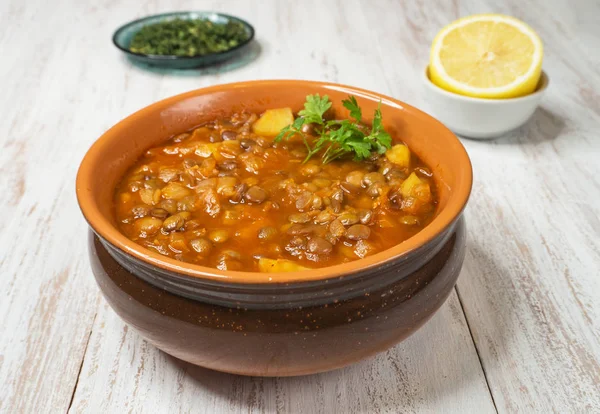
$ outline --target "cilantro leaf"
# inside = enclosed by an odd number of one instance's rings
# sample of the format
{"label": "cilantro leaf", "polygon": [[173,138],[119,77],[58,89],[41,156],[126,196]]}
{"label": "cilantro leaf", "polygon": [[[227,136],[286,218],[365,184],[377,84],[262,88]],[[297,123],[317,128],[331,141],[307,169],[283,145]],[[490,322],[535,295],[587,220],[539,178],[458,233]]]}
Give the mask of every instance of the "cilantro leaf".
{"label": "cilantro leaf", "polygon": [[[391,136],[384,130],[380,105],[375,111],[371,128],[369,133],[368,127],[361,123],[362,111],[355,97],[351,96],[342,101],[343,106],[350,111],[350,116],[354,120],[336,120],[324,121],[323,117],[325,113],[332,105],[327,95],[321,97],[316,94],[307,96],[304,109],[298,112],[299,117],[290,125],[282,129],[275,139],[276,142],[289,138],[297,134],[301,135],[308,152],[304,162],[316,154],[322,152],[322,162],[326,164],[338,158],[349,155],[353,155],[355,160],[359,161],[369,158],[372,153],[384,154],[391,146]],[[314,130],[319,137],[315,139],[309,139],[302,131],[302,127],[307,124],[316,124],[321,126]]]}
{"label": "cilantro leaf", "polygon": [[370,135],[365,138],[372,142],[374,147],[375,151],[381,154],[385,153],[385,151],[391,147],[392,140],[390,135],[383,129],[381,109],[380,111],[381,102],[375,112]]}
{"label": "cilantro leaf", "polygon": [[277,142],[281,141],[284,138],[288,138],[296,134],[301,134],[301,128],[304,122],[303,118],[297,118],[292,124],[287,126],[283,128],[275,138],[274,141]]}
{"label": "cilantro leaf", "polygon": [[371,154],[371,145],[367,142],[360,140],[351,140],[353,141],[348,141],[347,145],[355,152],[355,160],[362,160],[368,158]]}
{"label": "cilantro leaf", "polygon": [[372,125],[372,133],[370,134],[374,135],[378,133],[382,130],[382,116],[380,108],[381,104],[380,103],[378,109],[375,110],[374,117]]}
{"label": "cilantro leaf", "polygon": [[304,118],[303,123],[315,123],[321,125],[324,123],[323,116],[327,110],[331,107],[332,104],[329,100],[327,94],[322,97],[318,94],[313,95],[309,95],[306,97],[306,101],[304,105],[304,109],[298,112],[299,115]]}
{"label": "cilantro leaf", "polygon": [[383,153],[392,146],[392,141],[391,137],[388,133],[384,131],[380,131],[377,136],[377,139],[379,147],[378,152]]}
{"label": "cilantro leaf", "polygon": [[347,100],[343,100],[342,102],[343,106],[349,110],[350,112],[350,116],[356,120],[358,122],[360,122],[362,118],[362,111],[357,102],[355,97],[353,96],[349,96]]}
{"label": "cilantro leaf", "polygon": [[292,127],[295,129],[300,129],[303,125],[305,123],[303,119],[302,118],[298,118],[293,122]]}
{"label": "cilantro leaf", "polygon": [[287,137],[291,130],[291,126],[289,125],[283,128],[282,128],[278,135],[275,137],[274,141],[277,142],[281,141],[284,137]]}

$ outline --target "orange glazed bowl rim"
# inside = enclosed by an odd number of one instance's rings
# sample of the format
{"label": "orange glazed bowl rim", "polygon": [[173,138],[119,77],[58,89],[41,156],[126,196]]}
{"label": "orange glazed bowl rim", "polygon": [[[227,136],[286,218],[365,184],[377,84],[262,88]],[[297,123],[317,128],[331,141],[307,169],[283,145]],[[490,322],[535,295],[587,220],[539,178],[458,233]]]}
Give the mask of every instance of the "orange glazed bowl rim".
{"label": "orange glazed bowl rim", "polygon": [[[472,184],[472,166],[466,150],[456,136],[440,122],[423,112],[401,101],[382,94],[346,85],[325,82],[298,80],[257,80],[217,85],[199,89],[173,96],[152,104],[123,119],[98,138],[85,155],[78,170],[76,181],[76,194],[81,211],[94,232],[107,242],[126,254],[158,268],[184,276],[228,283],[255,284],[267,284],[317,281],[344,276],[399,260],[431,242],[457,221],[465,207],[470,195]],[[161,255],[134,242],[121,233],[106,215],[102,212],[91,188],[103,171],[98,169],[99,160],[114,142],[124,139],[123,132],[129,127],[146,119],[157,112],[171,107],[189,98],[250,88],[258,89],[291,87],[305,87],[311,91],[317,90],[322,94],[328,91],[352,94],[362,99],[377,101],[393,110],[404,111],[408,122],[415,119],[426,123],[436,133],[427,135],[426,140],[436,140],[443,146],[446,156],[452,159],[454,183],[445,204],[427,226],[410,238],[390,248],[367,257],[349,262],[310,270],[280,273],[266,273],[242,271],[228,271],[184,262]],[[217,98],[215,105],[220,105]]]}

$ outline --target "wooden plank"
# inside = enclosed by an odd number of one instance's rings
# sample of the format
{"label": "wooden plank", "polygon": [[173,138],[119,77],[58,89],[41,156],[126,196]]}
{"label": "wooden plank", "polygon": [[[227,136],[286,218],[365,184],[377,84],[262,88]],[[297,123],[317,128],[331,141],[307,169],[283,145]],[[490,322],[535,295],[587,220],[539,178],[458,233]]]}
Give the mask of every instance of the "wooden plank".
{"label": "wooden plank", "polygon": [[[99,295],[90,272],[85,241],[87,225],[79,213],[74,194],[74,177],[81,158],[93,140],[122,115],[154,98],[137,89],[134,97],[142,101],[124,110],[123,103],[128,95],[116,94],[127,81],[120,68],[103,65],[109,60],[102,53],[112,56],[112,49],[102,47],[108,43],[101,33],[109,33],[113,26],[106,16],[96,19],[93,10],[87,10],[89,18],[97,21],[96,32],[88,31],[86,18],[65,25],[65,17],[77,10],[77,4],[65,1],[52,4],[14,1],[2,3],[1,23],[0,44],[4,59],[0,69],[3,98],[0,103],[3,120],[0,124],[0,185],[4,192],[0,202],[3,218],[0,222],[0,264],[2,281],[0,292],[0,412],[14,413],[47,412],[66,412],[71,401],[98,304]],[[72,35],[88,33],[88,37]]]}
{"label": "wooden plank", "polygon": [[393,95],[427,109],[427,105],[416,86],[420,81],[420,73],[428,59],[429,43],[439,28],[455,18],[474,13],[497,11],[520,17],[537,29],[546,45],[544,66],[551,79],[551,86],[540,108],[526,126],[494,142],[463,141],[473,161],[475,184],[466,214],[470,238],[465,268],[458,284],[458,290],[499,412],[600,412],[600,327],[598,323],[600,316],[600,227],[598,203],[600,196],[599,174],[600,142],[597,138],[600,102],[596,91],[600,83],[599,54],[593,52],[597,37],[592,20],[600,14],[599,2],[553,1],[550,8],[545,1],[535,4],[512,1],[445,3],[436,8],[425,2],[414,2],[401,9],[388,1],[385,15],[370,7],[363,7],[370,25],[379,27],[376,33],[386,33],[374,42],[386,64],[385,75]]}
{"label": "wooden plank", "polygon": [[[235,412],[239,410],[288,412],[307,411],[331,412],[338,405],[347,412],[376,410],[394,412],[400,407],[409,412],[435,412],[440,403],[460,411],[495,412],[469,333],[454,294],[449,305],[444,306],[434,321],[409,341],[376,359],[335,373],[295,379],[255,379],[234,377],[178,364],[146,343],[121,323],[111,311],[102,310],[95,323],[83,369],[72,406],[72,412],[104,410],[113,411],[124,407],[135,412],[151,409],[161,411],[176,407],[175,411]],[[327,79],[385,91],[385,78],[373,75],[383,73],[377,56],[361,65],[341,65],[336,62],[363,61],[365,54],[370,54],[370,41],[346,25],[347,20],[362,21],[362,12],[357,3],[347,8],[331,22],[329,13],[314,13],[318,2],[281,3],[273,1],[257,16],[245,2],[213,5],[224,10],[235,8],[237,14],[248,19],[257,26],[262,50],[258,59],[251,65],[233,71],[197,78],[160,77],[157,73],[146,73],[117,61],[128,78],[127,89],[146,88],[150,81],[156,86],[150,90],[173,93],[175,87],[185,90],[211,83],[232,81],[245,78],[272,78],[285,77]],[[305,21],[312,21],[320,27],[320,31],[301,30]],[[351,40],[351,51],[335,47]],[[159,6],[143,12],[158,12]],[[337,3],[329,2],[324,7],[334,7]],[[428,344],[426,352],[421,351],[424,343]],[[121,9],[123,15],[130,11]]]}
{"label": "wooden plank", "polygon": [[[591,412],[600,410],[600,334],[598,293],[600,289],[600,237],[597,168],[585,169],[594,165],[591,156],[586,162],[534,165],[506,163],[502,165],[478,165],[480,174],[496,181],[493,193],[481,183],[477,185],[468,214],[471,238],[465,268],[459,283],[459,291],[498,407],[510,412],[521,411]],[[571,198],[561,198],[565,188],[571,188]],[[510,197],[517,191],[522,197]],[[538,212],[533,215],[524,212]]]}
{"label": "wooden plank", "polygon": [[267,412],[287,413],[298,412],[339,413],[379,412],[383,413],[412,412],[425,413],[452,412],[496,413],[493,404],[457,298],[454,292],[448,301],[429,323],[403,343],[371,359],[347,368],[323,374],[292,378],[258,378],[234,376],[199,368],[177,360],[161,352],[141,339],[137,333],[123,324],[107,305],[103,305],[95,323],[71,412],[117,412],[123,410],[134,412],[195,412],[208,413]]}
{"label": "wooden plank", "polygon": [[[595,137],[600,113],[598,94],[600,56],[594,52],[594,19],[600,7],[598,2],[553,1],[553,7],[525,7],[512,0],[497,4],[471,1],[441,4],[376,2],[369,6],[359,2],[269,2],[259,10],[246,2],[95,2],[89,5],[66,0],[51,4],[13,1],[0,3],[0,23],[11,30],[0,31],[0,48],[6,58],[0,68],[4,98],[0,103],[0,185],[5,191],[0,203],[5,218],[0,226],[0,256],[2,280],[0,310],[0,412],[59,412],[68,409],[89,338],[88,352],[73,401],[72,412],[142,410],[227,412],[248,411],[325,411],[340,407],[349,412],[440,412],[494,412],[456,295],[427,326],[406,342],[374,359],[337,372],[293,379],[262,379],[233,377],[180,364],[151,347],[127,329],[103,303],[94,322],[99,297],[89,273],[83,240],[86,227],[78,212],[72,190],[74,174],[81,157],[94,138],[120,118],[159,98],[210,84],[256,78],[325,79],[378,90],[424,107],[418,84],[432,36],[442,25],[457,16],[496,8],[529,20],[546,42],[546,66],[551,76],[551,87],[541,109],[526,127],[494,143],[464,142],[474,161],[476,183],[468,214],[471,241],[465,269],[459,281],[459,290],[499,411],[597,411],[599,379],[598,294],[599,252],[598,168],[599,142]],[[224,10],[247,18],[256,25],[261,54],[248,66],[191,71],[185,76],[139,69],[124,61],[108,41],[113,28],[131,18],[167,10],[189,8]],[[22,53],[23,38],[36,54]],[[65,16],[85,16],[65,25]]]}
{"label": "wooden plank", "polygon": [[[600,187],[599,174],[600,142],[596,139],[600,105],[596,91],[600,78],[597,53],[589,53],[596,42],[590,20],[600,12],[598,3],[556,2],[555,7],[532,6],[524,9],[516,0],[505,4],[506,11],[529,21],[540,33],[546,44],[546,70],[550,73],[552,84],[541,109],[527,126],[495,144],[493,150],[498,157],[476,158],[474,168],[479,179],[467,215],[470,225],[472,241],[458,289],[499,411],[572,412],[600,412],[600,304],[600,236],[599,215]],[[467,149],[475,148],[481,155],[485,148],[470,144]]]}
{"label": "wooden plank", "polygon": [[[77,213],[73,191],[73,177],[81,151],[72,138],[84,131],[85,119],[74,120],[66,115],[77,112],[77,107],[83,107],[74,87],[70,87],[66,80],[78,81],[78,66],[59,64],[63,45],[47,35],[56,29],[56,39],[66,39],[67,30],[60,31],[61,14],[46,14],[33,2],[26,4],[2,2],[0,48],[4,57],[0,72],[3,95],[0,105],[3,120],[0,124],[0,186],[3,190],[0,205],[3,217],[0,227],[0,271],[2,282],[0,290],[0,411],[5,413],[64,412],[69,405],[93,321],[98,295],[90,278],[83,241],[85,225]],[[39,52],[23,54],[23,48]],[[60,106],[55,103],[73,98]]]}

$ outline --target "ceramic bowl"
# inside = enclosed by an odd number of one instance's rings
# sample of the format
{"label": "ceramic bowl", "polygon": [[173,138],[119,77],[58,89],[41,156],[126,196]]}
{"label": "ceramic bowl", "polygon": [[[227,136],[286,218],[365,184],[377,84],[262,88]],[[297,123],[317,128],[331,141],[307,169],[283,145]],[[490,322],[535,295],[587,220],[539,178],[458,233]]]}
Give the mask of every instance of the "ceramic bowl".
{"label": "ceramic bowl", "polygon": [[[210,12],[201,12],[186,11],[182,12],[177,12],[167,13],[145,17],[128,23],[117,29],[113,36],[113,44],[129,57],[133,61],[144,64],[159,67],[175,69],[187,69],[199,67],[203,67],[222,62],[237,56],[242,50],[248,46],[253,39],[255,32],[253,26],[247,22],[236,17],[220,13]],[[175,19],[177,18],[186,20],[199,19],[206,19],[218,24],[224,24],[230,21],[240,22],[245,27],[247,34],[247,40],[232,48],[222,52],[193,56],[151,55],[140,53],[136,53],[129,50],[129,46],[136,33],[143,27],[148,25]]]}
{"label": "ceramic bowl", "polygon": [[[470,194],[472,175],[470,160],[458,139],[443,125],[424,113],[398,100],[369,91],[342,85],[308,81],[275,80],[246,82],[215,86],[186,93],[153,104],[121,121],[97,140],[82,161],[76,181],[78,203],[90,227],[89,249],[93,273],[107,301],[123,320],[163,351],[196,365],[237,374],[267,376],[301,375],[339,368],[384,350],[404,339],[427,321],[444,302],[455,284],[464,258],[466,238],[462,213]],[[116,229],[112,201],[116,182],[146,149],[214,117],[220,117],[242,110],[261,112],[269,108],[288,106],[295,111],[300,110],[307,94],[327,94],[334,103],[334,110],[341,110],[341,100],[351,94],[359,98],[364,113],[372,113],[380,103],[385,126],[393,137],[401,138],[433,170],[439,197],[439,207],[431,223],[415,236],[387,250],[357,261],[314,270],[266,275],[254,272],[226,271],[180,262],[147,250],[126,238]]]}
{"label": "ceramic bowl", "polygon": [[503,135],[523,125],[532,116],[547,88],[549,83],[549,79],[546,73],[542,73],[537,89],[531,94],[522,97],[507,99],[489,99],[475,98],[461,95],[444,90],[431,82],[427,67],[423,74],[423,81],[427,107],[427,111],[437,118],[455,133],[468,138],[481,139],[492,139]]}

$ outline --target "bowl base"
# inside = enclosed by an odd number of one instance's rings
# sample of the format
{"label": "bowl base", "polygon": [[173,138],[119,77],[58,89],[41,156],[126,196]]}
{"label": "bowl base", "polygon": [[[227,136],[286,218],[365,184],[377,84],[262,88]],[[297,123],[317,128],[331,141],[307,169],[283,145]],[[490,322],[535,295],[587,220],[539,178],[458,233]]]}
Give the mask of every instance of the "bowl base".
{"label": "bowl base", "polygon": [[213,305],[181,297],[149,284],[126,270],[113,259],[97,236],[91,233],[89,246],[92,268],[98,284],[107,301],[122,319],[158,348],[177,358],[202,367],[235,374],[259,376],[290,376],[310,374],[340,368],[385,350],[412,334],[430,318],[446,300],[457,280],[465,254],[466,236],[464,218],[460,218],[444,246],[423,267],[385,287],[345,301],[332,300],[330,304],[312,307],[283,309],[249,309]]}

